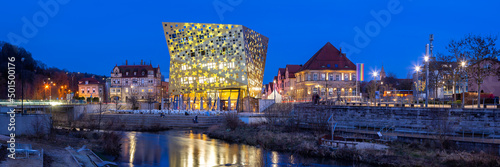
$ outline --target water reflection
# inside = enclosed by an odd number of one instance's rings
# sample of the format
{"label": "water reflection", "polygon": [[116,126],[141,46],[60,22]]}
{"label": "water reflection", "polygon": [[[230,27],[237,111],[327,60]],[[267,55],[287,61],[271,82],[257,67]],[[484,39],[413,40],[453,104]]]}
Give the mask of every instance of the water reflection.
{"label": "water reflection", "polygon": [[122,144],[122,151],[120,161],[120,166],[139,167],[166,166],[184,167],[201,166],[299,166],[303,165],[324,166],[353,166],[353,163],[341,163],[326,159],[308,159],[295,155],[285,154],[273,151],[266,151],[256,147],[252,146],[237,144],[231,144],[218,140],[209,138],[204,134],[190,130],[183,131],[170,131],[154,133],[126,132]]}

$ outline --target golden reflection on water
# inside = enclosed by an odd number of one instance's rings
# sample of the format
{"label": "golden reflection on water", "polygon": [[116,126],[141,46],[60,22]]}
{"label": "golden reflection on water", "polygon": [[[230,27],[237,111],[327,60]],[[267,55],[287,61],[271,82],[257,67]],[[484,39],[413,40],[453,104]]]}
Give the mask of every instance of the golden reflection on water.
{"label": "golden reflection on water", "polygon": [[[137,141],[136,140],[136,135],[135,137],[136,133],[134,132],[130,132],[128,136],[130,140],[129,139],[130,147],[130,155],[129,162],[133,162],[136,149],[136,145]],[[133,167],[133,164],[130,166]]]}
{"label": "golden reflection on water", "polygon": [[167,131],[156,134],[152,133],[128,132],[122,144],[122,157],[120,166],[140,167],[141,166],[166,166],[181,167],[204,166],[224,166],[228,165],[235,166],[278,166],[279,161],[286,161],[295,164],[296,156],[284,156],[275,151],[268,152],[256,147],[246,145],[230,144],[209,138],[206,134],[198,133],[191,131]]}

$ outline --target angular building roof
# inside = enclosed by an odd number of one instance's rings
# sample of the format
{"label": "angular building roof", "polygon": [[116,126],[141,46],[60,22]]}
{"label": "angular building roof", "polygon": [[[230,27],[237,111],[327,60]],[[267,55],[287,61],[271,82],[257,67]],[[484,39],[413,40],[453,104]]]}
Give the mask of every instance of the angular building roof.
{"label": "angular building roof", "polygon": [[278,73],[282,76],[280,77],[285,77],[286,69],[287,68],[279,68]]}
{"label": "angular building roof", "polygon": [[300,70],[301,66],[302,65],[286,65],[287,70],[288,68],[289,76],[287,77],[291,78],[295,78],[295,75],[294,74]]}
{"label": "angular building roof", "polygon": [[[155,68],[150,64],[148,65],[142,64],[144,65],[123,65],[117,66],[123,78],[132,77],[147,77],[149,69],[150,71],[151,69],[154,73],[154,75],[155,77],[158,71],[159,67]],[[133,72],[136,72],[136,75],[133,74]],[[126,72],[130,72],[128,74],[128,76]],[[142,72],[144,72],[144,75],[142,75]]]}
{"label": "angular building roof", "polygon": [[88,84],[97,84],[101,83],[94,78],[83,78],[79,80],[78,83],[81,84],[86,84],[86,81],[88,81]]}
{"label": "angular building roof", "polygon": [[355,64],[350,61],[346,56],[346,55],[342,53],[329,42],[328,42],[317,52],[301,67],[299,71],[308,70],[323,70],[327,69],[334,70],[356,70],[356,68]]}

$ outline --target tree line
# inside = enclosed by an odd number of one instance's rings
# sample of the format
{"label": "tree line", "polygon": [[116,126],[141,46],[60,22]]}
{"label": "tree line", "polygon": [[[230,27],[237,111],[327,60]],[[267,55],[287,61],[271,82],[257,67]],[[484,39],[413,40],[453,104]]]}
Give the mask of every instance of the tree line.
{"label": "tree line", "polygon": [[71,72],[65,69],[60,69],[56,67],[49,67],[41,61],[34,59],[31,53],[25,49],[0,40],[0,82],[2,86],[0,88],[0,99],[7,99],[7,89],[8,65],[8,58],[15,57],[15,71],[16,99],[21,99],[22,95],[22,84],[24,88],[24,99],[31,99],[35,100],[48,99],[51,97],[51,99],[66,99],[66,94],[73,93],[78,90],[78,80],[89,77],[96,76],[94,77],[102,83],[104,76],[86,73]]}

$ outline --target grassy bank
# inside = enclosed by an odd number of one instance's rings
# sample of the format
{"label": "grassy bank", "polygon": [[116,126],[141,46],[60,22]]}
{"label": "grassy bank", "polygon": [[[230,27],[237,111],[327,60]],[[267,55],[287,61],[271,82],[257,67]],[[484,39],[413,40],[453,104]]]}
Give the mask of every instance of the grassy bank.
{"label": "grassy bank", "polygon": [[436,148],[431,148],[425,145],[406,143],[390,143],[388,149],[381,150],[369,149],[352,149],[342,148],[336,150],[319,146],[319,137],[328,134],[328,132],[316,132],[300,130],[291,130],[287,128],[264,125],[245,125],[241,124],[236,127],[230,123],[225,125],[215,126],[208,129],[206,133],[210,137],[224,140],[230,142],[246,144],[261,147],[266,149],[293,153],[308,157],[326,157],[341,160],[355,161],[380,166],[500,166],[500,157],[487,154],[482,152],[478,153],[472,153],[453,150],[447,150]]}

